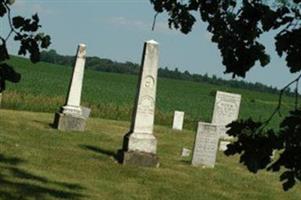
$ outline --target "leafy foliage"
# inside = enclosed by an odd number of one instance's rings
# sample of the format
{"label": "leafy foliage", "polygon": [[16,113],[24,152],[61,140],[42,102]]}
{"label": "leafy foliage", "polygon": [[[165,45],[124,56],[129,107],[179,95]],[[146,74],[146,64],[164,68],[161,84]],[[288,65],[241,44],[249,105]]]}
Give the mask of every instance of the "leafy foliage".
{"label": "leafy foliage", "polygon": [[[275,132],[270,129],[266,131],[262,128],[262,122],[256,122],[251,119],[233,122],[227,126],[231,129],[226,133],[237,138],[237,140],[231,144],[228,145],[228,149],[224,152],[227,155],[241,154],[240,162],[247,166],[250,171],[256,173],[258,170],[267,168],[269,170],[278,171],[282,168],[287,169],[281,174],[280,180],[284,181],[283,186],[284,190],[287,190],[294,186],[297,180],[301,181],[301,160],[300,156],[301,150],[301,110],[293,110],[283,121],[280,125],[280,132]],[[278,159],[274,160],[272,158],[274,150],[281,150]]]}
{"label": "leafy foliage", "polygon": [[[275,38],[277,49],[279,55],[286,53],[287,66],[291,68],[291,72],[295,72],[300,71],[300,62],[296,58],[301,56],[301,42],[296,42],[300,36],[300,9],[297,5],[291,6],[286,4],[282,4],[277,6],[268,5],[263,0],[243,0],[242,2],[234,0],[218,0],[214,1],[208,0],[191,0],[187,1],[169,0],[150,0],[157,12],[167,11],[169,15],[169,26],[177,29],[186,34],[190,32],[196,21],[194,15],[196,11],[201,15],[201,19],[208,24],[207,30],[212,33],[211,41],[217,44],[223,58],[223,63],[226,67],[225,73],[232,73],[233,77],[238,76],[245,77],[247,71],[253,67],[256,61],[260,62],[261,66],[266,66],[270,61],[270,56],[265,52],[265,47],[259,40],[261,35],[266,32],[273,30],[280,30]],[[299,3],[299,1],[294,1],[294,3]]]}
{"label": "leafy foliage", "polygon": [[20,47],[18,53],[20,55],[30,55],[30,59],[34,64],[40,60],[40,48],[47,48],[51,44],[50,40],[51,40],[50,36],[43,33],[38,32],[41,27],[39,23],[39,18],[37,14],[34,15],[30,18],[25,18],[21,16],[16,16],[12,18],[10,14],[10,7],[14,2],[14,0],[0,0],[0,17],[4,17],[7,15],[10,28],[10,32],[5,38],[1,36],[0,37],[1,42],[0,47],[0,92],[5,89],[5,81],[19,82],[21,77],[18,73],[13,70],[13,68],[5,63],[10,58],[6,44],[11,35],[14,34],[14,40],[20,42]]}
{"label": "leafy foliage", "polygon": [[231,128],[228,132],[228,135],[238,138],[238,140],[229,145],[225,153],[227,155],[233,155],[237,153],[241,154],[240,162],[246,165],[250,171],[256,173],[259,169],[263,169],[267,167],[267,165],[271,162],[271,158],[273,151],[273,149],[279,147],[278,140],[279,139],[271,129],[266,132],[262,132],[258,131],[262,124],[261,122],[256,122],[251,119],[233,122],[228,126]]}
{"label": "leafy foliage", "polygon": [[[287,65],[291,73],[301,72],[301,44],[300,40],[301,34],[301,0],[289,0],[273,1],[255,0],[244,0],[240,1],[232,0],[189,0],[185,1],[177,0],[150,0],[155,9],[158,13],[165,12],[169,13],[169,26],[177,29],[186,34],[190,32],[196,21],[195,13],[199,13],[202,21],[209,23],[207,29],[212,35],[211,41],[218,45],[223,61],[222,61],[226,68],[225,73],[232,73],[233,77],[238,76],[245,77],[247,72],[258,62],[264,67],[270,62],[270,57],[266,52],[265,46],[259,41],[262,34],[273,31],[276,35],[275,38],[275,50],[280,57],[285,56]],[[227,133],[237,139],[233,143],[228,145],[228,149],[225,153],[228,155],[240,154],[240,162],[247,166],[250,171],[255,173],[259,170],[264,169],[278,171],[282,168],[286,169],[279,179],[285,182],[282,184],[285,191],[294,186],[296,182],[301,180],[301,161],[300,157],[301,149],[301,112],[298,102],[299,97],[298,86],[301,75],[284,87],[280,94],[279,104],[268,120],[264,122],[259,121],[255,121],[251,118],[234,122],[228,125],[229,129]],[[289,115],[284,118],[277,131],[270,129],[267,130],[267,125],[277,112],[279,113],[281,106],[281,98],[285,89],[289,88],[292,84],[296,84],[295,93],[295,106],[292,110]],[[273,160],[272,156],[276,150],[280,154],[278,159]]]}

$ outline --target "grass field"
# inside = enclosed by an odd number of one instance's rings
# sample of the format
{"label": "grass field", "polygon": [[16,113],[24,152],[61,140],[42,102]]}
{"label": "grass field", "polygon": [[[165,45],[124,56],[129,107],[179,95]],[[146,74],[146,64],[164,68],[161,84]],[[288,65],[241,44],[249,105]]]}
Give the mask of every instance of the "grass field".
{"label": "grass field", "polygon": [[[242,100],[240,114],[241,119],[251,116],[256,119],[267,119],[277,105],[279,96],[240,89],[236,89],[202,83],[159,78],[158,83],[156,110],[156,124],[167,125],[171,125],[174,110],[180,110],[185,111],[185,121],[184,128],[189,129],[195,129],[198,120],[210,122],[213,110],[216,89],[217,90],[227,91],[242,94]],[[22,76],[21,82],[17,84],[8,84],[7,89],[4,93],[2,107],[10,109],[49,112],[55,112],[58,108],[64,104],[72,68],[68,67],[49,64],[41,62],[35,65],[31,63],[26,59],[14,57],[10,62]],[[82,97],[83,106],[84,104],[92,109],[92,116],[102,118],[129,121],[130,120],[135,94],[137,82],[137,76],[97,72],[86,69]],[[293,106],[293,98],[285,97],[282,108],[284,114]],[[273,127],[280,121],[277,117],[271,123]]]}
{"label": "grass field", "polygon": [[158,140],[158,154],[161,164],[160,168],[141,168],[119,165],[114,158],[116,151],[121,147],[123,135],[128,131],[129,123],[124,122],[93,118],[88,119],[87,130],[83,133],[69,132],[63,133],[53,129],[49,125],[53,119],[53,114],[6,110],[0,109],[0,200],[29,200],[33,199],[42,200],[62,199],[117,200],[137,199],[162,200],[181,200],[185,199],[194,200],[240,200],[244,199],[261,200],[301,200],[301,189],[299,184],[288,192],[283,192],[279,178],[279,174],[271,174],[267,172],[261,172],[256,175],[249,173],[243,166],[239,165],[237,156],[228,158],[221,153],[218,154],[216,167],[212,169],[204,169],[190,166],[190,159],[181,159],[180,152],[182,147],[191,148],[193,143],[194,131],[174,132],[169,128],[162,126],[155,126],[155,134]]}

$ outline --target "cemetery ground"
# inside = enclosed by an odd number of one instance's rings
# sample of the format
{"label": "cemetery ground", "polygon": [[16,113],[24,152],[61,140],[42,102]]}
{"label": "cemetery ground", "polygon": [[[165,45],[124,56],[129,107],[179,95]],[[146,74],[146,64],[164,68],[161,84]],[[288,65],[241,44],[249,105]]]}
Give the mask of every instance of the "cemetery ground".
{"label": "cemetery ground", "polygon": [[190,199],[202,200],[247,199],[279,200],[284,199],[296,200],[301,198],[301,189],[299,184],[288,192],[283,192],[279,178],[279,174],[272,174],[268,172],[261,172],[255,175],[248,172],[242,165],[238,164],[238,157],[227,157],[222,153],[218,153],[217,162],[214,169],[204,169],[200,167],[191,167],[190,158],[180,158],[181,147],[192,148],[195,132],[186,130],[182,132],[174,131],[169,127],[163,126],[156,126],[154,132],[158,140],[158,155],[160,159],[160,168],[148,168],[124,166],[115,161],[116,150],[121,148],[123,135],[128,131],[129,122],[94,118],[90,118],[87,123],[87,129],[84,133],[72,132],[60,132],[49,126],[53,119],[53,113],[46,113],[6,110],[2,108],[0,118],[0,199],[6,200],[23,199],[112,199],[171,199],[175,200]]}
{"label": "cemetery ground", "polygon": [[[83,93],[83,105],[92,108],[92,117],[87,122],[87,129],[84,133],[74,132],[61,132],[51,127],[53,120],[54,113],[64,102],[71,72],[71,68],[43,63],[32,65],[25,59],[14,57],[10,62],[22,75],[22,82],[16,85],[8,84],[3,96],[0,120],[0,199],[8,200],[15,199],[301,199],[301,189],[299,185],[288,192],[283,192],[279,178],[279,174],[271,174],[267,172],[262,172],[256,175],[251,174],[242,166],[238,164],[238,157],[226,157],[222,152],[218,154],[215,169],[206,169],[191,166],[191,157],[181,158],[180,154],[183,147],[192,149],[197,121],[211,121],[216,90],[238,93],[242,95],[242,99],[240,117],[267,118],[277,105],[277,95],[268,94],[201,83],[164,79],[158,79],[155,135],[158,140],[158,155],[160,159],[160,168],[142,168],[119,165],[116,160],[116,151],[122,147],[123,136],[128,132],[137,82],[137,76],[95,72],[87,70],[85,74]],[[172,131],[171,126],[174,110],[185,110],[184,132]],[[287,112],[288,108],[294,106],[294,98],[285,96],[282,108],[283,113]],[[279,122],[280,118],[276,118],[271,125]]]}

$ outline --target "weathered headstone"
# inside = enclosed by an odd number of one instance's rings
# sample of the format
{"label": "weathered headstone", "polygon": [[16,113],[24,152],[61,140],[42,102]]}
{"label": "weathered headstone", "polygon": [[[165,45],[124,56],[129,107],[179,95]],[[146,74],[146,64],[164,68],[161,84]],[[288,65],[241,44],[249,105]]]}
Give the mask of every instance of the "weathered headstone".
{"label": "weathered headstone", "polygon": [[209,123],[199,122],[198,124],[198,128],[195,140],[194,148],[193,150],[192,165],[195,166],[214,167],[216,159],[216,153],[217,155],[219,137],[218,126]]}
{"label": "weathered headstone", "polygon": [[228,124],[238,119],[240,104],[241,99],[241,95],[237,94],[229,93],[225,92],[217,91],[216,96],[214,110],[213,114],[212,123],[213,124],[224,126],[224,127],[225,128],[220,128],[221,139],[227,139],[231,138],[226,134],[227,129],[225,127]]}
{"label": "weathered headstone", "polygon": [[173,124],[172,128],[176,130],[182,130],[183,128],[184,116],[184,112],[180,111],[175,111],[174,113]]}
{"label": "weathered headstone", "polygon": [[155,167],[159,166],[159,161],[156,155],[157,145],[157,141],[153,133],[154,120],[155,108],[156,90],[157,82],[157,74],[159,58],[159,52],[158,43],[152,40],[145,42],[144,48],[140,74],[137,91],[136,99],[133,112],[132,121],[131,127],[129,133],[124,136],[122,155],[122,160],[123,164],[128,164],[132,165],[145,166]]}
{"label": "weathered headstone", "polygon": [[82,107],[80,106],[82,87],[84,72],[85,63],[86,55],[86,45],[82,44],[79,44],[77,51],[75,65],[73,71],[72,77],[70,82],[68,96],[67,96],[65,105],[60,108],[60,111],[55,113],[54,126],[56,128],[63,131],[84,131],[85,127],[86,121],[87,116],[89,116],[90,110],[83,111]]}

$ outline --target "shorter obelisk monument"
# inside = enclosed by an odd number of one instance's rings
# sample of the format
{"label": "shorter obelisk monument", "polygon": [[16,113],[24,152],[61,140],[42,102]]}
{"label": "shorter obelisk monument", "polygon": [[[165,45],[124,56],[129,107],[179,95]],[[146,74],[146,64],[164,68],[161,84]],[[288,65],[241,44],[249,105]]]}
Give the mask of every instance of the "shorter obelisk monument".
{"label": "shorter obelisk monument", "polygon": [[157,76],[159,57],[159,44],[155,41],[152,40],[145,42],[144,47],[141,66],[136,98],[133,112],[132,121],[131,127],[129,133],[124,136],[123,146],[122,153],[122,163],[126,164],[142,166],[157,167],[159,166],[159,161],[156,155],[157,147],[157,140],[153,134],[156,96]]}
{"label": "shorter obelisk monument", "polygon": [[83,114],[83,110],[80,105],[82,88],[84,72],[86,55],[86,44],[79,44],[77,51],[75,63],[72,76],[69,87],[69,90],[65,105],[60,108],[60,111],[55,113],[54,126],[56,128],[63,131],[84,131],[87,117]]}

